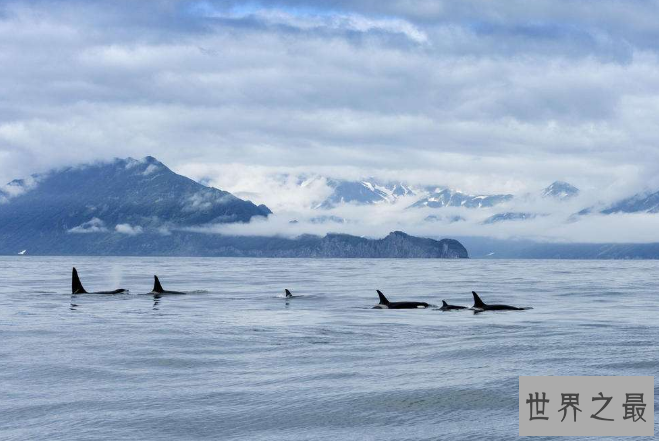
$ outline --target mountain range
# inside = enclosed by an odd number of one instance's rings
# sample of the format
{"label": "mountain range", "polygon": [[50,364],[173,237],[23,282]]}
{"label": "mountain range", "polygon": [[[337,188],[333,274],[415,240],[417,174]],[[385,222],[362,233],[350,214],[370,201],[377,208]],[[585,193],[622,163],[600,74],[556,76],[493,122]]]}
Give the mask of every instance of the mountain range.
{"label": "mountain range", "polygon": [[[332,209],[344,204],[368,205],[375,204],[394,204],[404,199],[410,203],[409,208],[429,208],[462,207],[470,209],[491,208],[512,201],[515,197],[511,194],[470,194],[443,186],[411,186],[401,182],[389,182],[383,183],[373,179],[354,181],[325,178],[331,193],[327,198],[313,207],[319,209]],[[540,196],[544,198],[552,198],[558,200],[567,200],[579,195],[579,189],[566,182],[556,181],[541,191]],[[300,179],[300,183],[305,183],[305,179]],[[524,195],[528,198],[533,195]]]}
{"label": "mountain range", "polygon": [[[13,181],[0,188],[0,254],[16,254],[26,249],[28,254],[200,255],[207,256],[329,257],[468,257],[467,251],[461,243],[450,239],[434,240],[413,237],[401,232],[394,232],[382,239],[370,239],[342,234],[328,234],[324,236],[302,235],[293,239],[274,236],[232,236],[208,233],[219,224],[245,224],[270,217],[272,213],[269,207],[241,199],[226,191],[207,186],[175,173],[152,156],[138,160],[130,158],[58,169]],[[371,205],[400,203],[404,210],[426,209],[422,214],[433,230],[444,225],[467,222],[467,212],[484,212],[478,221],[483,227],[504,222],[524,222],[549,214],[532,211],[513,211],[526,201],[550,198],[560,204],[569,200],[568,208],[579,202],[580,190],[567,182],[557,181],[537,193],[518,196],[507,194],[472,195],[444,187],[414,187],[401,182],[380,183],[375,180],[351,181],[327,179],[332,194],[314,207],[320,210],[316,216],[307,216],[307,224],[344,227],[354,221],[337,216],[332,209],[345,204]],[[659,244],[552,244],[518,240],[496,240],[480,237],[461,238],[480,257],[659,258]],[[626,198],[604,207],[584,209],[578,214],[659,213],[659,193],[650,191]],[[443,211],[446,207],[460,207],[466,211]],[[291,231],[296,231],[297,220],[290,220]]]}
{"label": "mountain range", "polygon": [[427,207],[432,208],[454,207],[477,208],[492,207],[504,203],[513,199],[513,196],[509,194],[497,195],[471,195],[446,188],[435,188],[426,196],[411,205],[411,208]]}
{"label": "mountain range", "polygon": [[68,167],[10,182],[0,190],[0,254],[16,254],[28,249],[27,254],[52,255],[171,255],[291,257],[381,257],[468,258],[467,250],[456,240],[437,240],[413,237],[401,232],[395,232],[382,239],[374,240],[342,234],[329,234],[323,237],[307,235],[292,239],[277,237],[241,237],[195,232],[194,228],[220,224],[246,223],[258,218],[265,218],[272,214],[268,207],[243,200],[225,191],[203,185],[174,172],[151,156],[140,160],[130,158],[74,167]]}
{"label": "mountain range", "polygon": [[[401,182],[382,182],[372,179],[358,181],[340,180],[329,178],[325,178],[328,186],[332,191],[328,197],[313,207],[319,209],[331,209],[343,204],[369,205],[374,204],[393,204],[404,198],[408,200],[416,198],[415,202],[411,204],[409,208],[428,207],[432,208],[451,207],[462,207],[473,208],[490,207],[510,200],[514,197],[508,194],[502,195],[470,195],[449,188],[437,186],[414,187]],[[302,178],[301,183],[306,182]]]}
{"label": "mountain range", "polygon": [[[318,209],[329,209],[336,208],[344,204],[366,205],[379,204],[393,204],[403,201],[409,204],[408,208],[424,208],[439,209],[447,207],[461,207],[469,209],[495,208],[513,201],[528,201],[537,198],[551,199],[559,202],[572,200],[580,195],[580,190],[571,184],[563,181],[556,181],[535,194],[529,193],[518,196],[510,194],[470,194],[443,186],[414,186],[401,182],[391,182],[383,183],[373,179],[357,181],[339,180],[327,178],[327,183],[331,190],[330,196],[312,207]],[[659,191],[650,191],[638,194],[614,203],[604,208],[596,209],[592,207],[584,208],[579,214],[586,214],[597,212],[601,214],[624,213],[659,213]],[[546,213],[516,212],[504,211],[493,215],[483,223],[492,223],[533,219]],[[431,220],[436,220],[438,216],[430,216]]]}

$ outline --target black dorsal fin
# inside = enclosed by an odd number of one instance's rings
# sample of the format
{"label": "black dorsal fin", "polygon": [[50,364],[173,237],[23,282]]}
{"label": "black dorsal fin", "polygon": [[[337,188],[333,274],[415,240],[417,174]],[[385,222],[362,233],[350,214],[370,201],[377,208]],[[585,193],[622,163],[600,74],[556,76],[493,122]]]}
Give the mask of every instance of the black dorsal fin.
{"label": "black dorsal fin", "polygon": [[386,305],[388,305],[390,302],[388,300],[380,290],[377,290],[378,295],[380,300],[379,304]]}
{"label": "black dorsal fin", "polygon": [[76,294],[87,293],[82,285],[75,267],[73,267],[72,274],[72,294]]}
{"label": "black dorsal fin", "polygon": [[287,298],[292,297],[292,296],[291,292],[287,289],[285,289],[285,295]]}
{"label": "black dorsal fin", "polygon": [[152,292],[159,293],[163,293],[164,291],[157,276],[155,274],[154,276],[154,287]]}
{"label": "black dorsal fin", "polygon": [[472,291],[472,292],[474,299],[474,307],[478,308],[482,308],[486,306],[487,305],[483,302],[475,291]]}
{"label": "black dorsal fin", "polygon": [[442,300],[443,305],[444,307],[448,307],[449,306],[445,300]]}

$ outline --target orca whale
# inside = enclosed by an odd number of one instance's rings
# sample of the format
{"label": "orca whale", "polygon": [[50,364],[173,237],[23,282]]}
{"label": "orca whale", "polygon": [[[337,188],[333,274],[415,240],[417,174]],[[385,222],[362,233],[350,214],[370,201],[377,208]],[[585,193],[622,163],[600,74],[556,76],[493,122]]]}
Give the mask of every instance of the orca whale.
{"label": "orca whale", "polygon": [[442,305],[440,309],[440,310],[444,311],[457,310],[461,310],[468,309],[467,307],[463,306],[451,305],[446,302],[447,301],[442,300]]}
{"label": "orca whale", "polygon": [[305,297],[302,295],[293,295],[289,289],[285,289],[285,299],[288,300],[294,298],[298,298]]}
{"label": "orca whale", "polygon": [[162,295],[163,294],[187,294],[184,292],[176,291],[164,290],[157,276],[155,274],[154,276],[154,286],[152,291],[150,294]]}
{"label": "orca whale", "polygon": [[379,304],[373,307],[373,309],[408,309],[427,308],[430,304],[423,302],[408,302],[410,301],[402,302],[390,302],[384,295],[380,290],[376,290],[378,294],[380,300]]}
{"label": "orca whale", "polygon": [[73,267],[72,274],[72,294],[114,294],[125,293],[129,291],[126,289],[118,289],[111,291],[107,291],[87,292],[84,288],[79,278],[77,271],[75,267]]}
{"label": "orca whale", "polygon": [[474,299],[474,305],[472,309],[477,310],[477,312],[483,311],[496,310],[527,310],[533,308],[525,307],[516,307],[508,305],[498,304],[488,305],[483,302],[475,291],[472,292]]}

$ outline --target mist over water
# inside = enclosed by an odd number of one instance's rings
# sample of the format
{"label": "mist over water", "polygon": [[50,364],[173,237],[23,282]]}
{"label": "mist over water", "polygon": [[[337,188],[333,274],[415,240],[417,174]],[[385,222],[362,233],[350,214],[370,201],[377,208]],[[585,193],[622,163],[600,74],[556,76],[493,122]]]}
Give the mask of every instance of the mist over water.
{"label": "mist over water", "polygon": [[[279,440],[369,440],[510,439],[518,436],[518,375],[656,375],[659,364],[657,307],[658,265],[656,261],[425,260],[173,258],[47,257],[0,257],[0,438],[4,440],[162,440],[166,439]],[[532,306],[533,310],[475,314],[470,311],[444,312],[437,310],[372,310],[377,301],[376,287],[392,301],[407,300],[472,306],[471,290],[477,291],[485,302]],[[129,288],[130,295],[70,295],[71,267],[76,266],[86,290]],[[195,293],[157,298],[149,294],[156,273],[165,289],[191,291]],[[300,298],[284,299],[284,287]]]}

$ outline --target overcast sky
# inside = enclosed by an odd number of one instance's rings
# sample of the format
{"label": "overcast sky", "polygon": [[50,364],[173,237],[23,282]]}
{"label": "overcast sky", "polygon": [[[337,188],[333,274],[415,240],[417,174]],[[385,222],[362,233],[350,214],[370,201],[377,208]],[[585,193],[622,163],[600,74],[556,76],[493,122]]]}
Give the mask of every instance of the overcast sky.
{"label": "overcast sky", "polygon": [[63,165],[120,157],[153,155],[173,169],[237,192],[249,191],[268,174],[314,172],[340,176],[380,176],[416,183],[441,184],[475,193],[534,191],[560,178],[585,189],[599,189],[621,196],[659,185],[659,2],[654,0],[438,0],[264,1],[72,1],[2,1],[0,8],[0,182]]}

